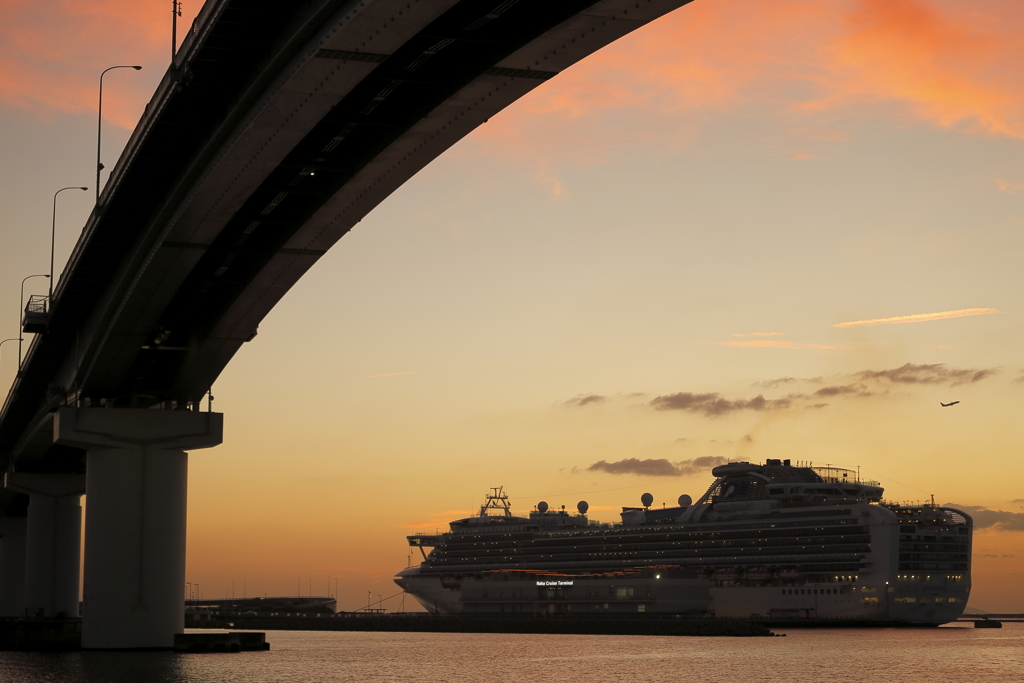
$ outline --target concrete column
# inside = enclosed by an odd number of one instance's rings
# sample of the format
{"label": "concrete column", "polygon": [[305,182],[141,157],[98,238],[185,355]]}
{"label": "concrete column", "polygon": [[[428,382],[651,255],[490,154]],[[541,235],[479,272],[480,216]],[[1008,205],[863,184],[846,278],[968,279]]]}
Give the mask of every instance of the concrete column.
{"label": "concrete column", "polygon": [[222,414],[185,411],[61,407],[53,426],[56,443],[87,449],[86,484],[87,503],[84,572],[84,604],[82,646],[88,649],[160,649],[173,647],[174,634],[184,632],[184,604],[187,472],[187,450],[211,447],[222,442]]}
{"label": "concrete column", "polygon": [[0,517],[0,617],[19,617],[24,615],[25,607],[25,569],[27,517]]}
{"label": "concrete column", "polygon": [[81,538],[81,496],[85,488],[85,476],[80,474],[54,474],[14,472],[5,474],[5,489],[30,495],[27,520],[25,583],[25,606],[31,616],[53,616],[62,613],[71,617],[78,617]]}

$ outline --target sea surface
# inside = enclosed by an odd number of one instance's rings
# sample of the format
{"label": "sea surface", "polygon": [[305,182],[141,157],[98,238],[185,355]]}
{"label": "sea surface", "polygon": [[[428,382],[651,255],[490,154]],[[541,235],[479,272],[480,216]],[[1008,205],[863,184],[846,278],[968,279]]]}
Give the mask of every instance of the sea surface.
{"label": "sea surface", "polygon": [[906,629],[775,630],[786,638],[609,636],[267,631],[271,651],[227,654],[125,653],[88,652],[53,654],[0,652],[0,683],[191,683],[204,682],[275,683],[386,682],[401,681],[514,683],[521,682],[570,683],[717,683],[775,681],[790,683],[860,683],[969,681],[973,683],[1024,681],[1024,624],[1006,623],[1003,629],[973,629],[969,624],[924,630]]}

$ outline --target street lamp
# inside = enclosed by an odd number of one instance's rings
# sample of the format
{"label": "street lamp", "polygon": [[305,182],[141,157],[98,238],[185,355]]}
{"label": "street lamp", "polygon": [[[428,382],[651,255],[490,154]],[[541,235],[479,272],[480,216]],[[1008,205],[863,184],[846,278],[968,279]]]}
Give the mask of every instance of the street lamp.
{"label": "street lamp", "polygon": [[24,312],[22,308],[24,301],[24,290],[25,282],[29,279],[39,277],[49,278],[51,276],[47,274],[29,275],[23,279],[21,285],[21,292],[19,298],[19,339],[18,337],[19,345],[18,375],[20,375],[22,367],[22,353],[23,331],[23,318]]}
{"label": "street lamp", "polygon": [[49,288],[48,301],[51,306],[52,304],[54,261],[55,222],[56,203],[57,195],[66,190],[73,189],[78,189],[83,191],[87,191],[88,187],[66,187],[55,192],[53,200],[52,225],[51,236],[51,256],[49,282]]}
{"label": "street lamp", "polygon": [[131,68],[135,70],[141,70],[142,67],[138,65],[118,65],[107,68],[103,71],[99,78],[99,95],[98,118],[97,153],[96,188],[96,204],[99,205],[100,191],[100,172],[104,167],[100,160],[101,148],[102,116],[102,100],[103,76],[110,70],[122,68]]}
{"label": "street lamp", "polygon": [[18,338],[11,338],[7,339],[0,341],[0,348],[2,348],[2,345],[7,342],[10,341],[17,341]]}

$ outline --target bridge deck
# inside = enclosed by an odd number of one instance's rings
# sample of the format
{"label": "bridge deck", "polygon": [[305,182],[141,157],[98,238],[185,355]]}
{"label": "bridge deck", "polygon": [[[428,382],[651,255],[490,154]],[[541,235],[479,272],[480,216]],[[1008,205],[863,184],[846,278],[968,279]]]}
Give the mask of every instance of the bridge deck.
{"label": "bridge deck", "polygon": [[0,414],[0,466],[39,471],[83,471],[82,452],[52,445],[51,410],[61,404],[148,407],[171,401],[186,405],[198,402],[243,343],[253,338],[260,322],[302,275],[373,208],[442,152],[507,106],[585,56],[690,0],[461,0],[280,3],[269,0],[210,0],[204,7],[125,148],[55,288],[46,332],[35,337]]}

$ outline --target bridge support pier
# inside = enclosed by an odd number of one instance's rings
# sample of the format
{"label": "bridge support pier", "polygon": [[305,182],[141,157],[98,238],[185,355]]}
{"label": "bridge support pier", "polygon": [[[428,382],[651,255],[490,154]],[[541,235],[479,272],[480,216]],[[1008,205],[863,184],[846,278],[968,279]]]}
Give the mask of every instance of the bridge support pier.
{"label": "bridge support pier", "polygon": [[25,605],[25,570],[27,517],[0,517],[0,617],[19,617],[24,615]]}
{"label": "bridge support pier", "polygon": [[54,425],[55,442],[86,449],[86,518],[82,647],[88,649],[170,649],[176,633],[183,633],[186,529],[187,450],[217,446],[222,440],[222,414],[172,410],[81,408],[61,407]]}
{"label": "bridge support pier", "polygon": [[85,476],[80,474],[55,474],[14,472],[5,474],[5,489],[30,495],[27,520],[24,580],[24,601],[29,615],[50,617],[62,613],[70,617],[79,617],[79,587],[82,513],[81,496],[85,488]]}

